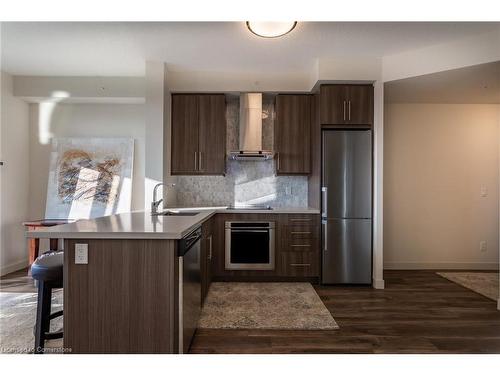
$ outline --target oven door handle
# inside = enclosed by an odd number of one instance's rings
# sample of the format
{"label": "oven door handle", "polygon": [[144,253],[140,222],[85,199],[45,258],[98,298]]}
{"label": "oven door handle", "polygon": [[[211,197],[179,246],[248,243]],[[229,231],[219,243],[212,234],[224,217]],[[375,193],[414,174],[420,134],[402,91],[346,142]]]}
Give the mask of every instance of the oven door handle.
{"label": "oven door handle", "polygon": [[268,233],[269,231],[269,229],[262,230],[258,230],[252,229],[253,230],[247,229],[230,229],[232,233],[234,232],[238,233],[245,232],[250,233],[248,232],[256,233],[254,232],[261,233]]}

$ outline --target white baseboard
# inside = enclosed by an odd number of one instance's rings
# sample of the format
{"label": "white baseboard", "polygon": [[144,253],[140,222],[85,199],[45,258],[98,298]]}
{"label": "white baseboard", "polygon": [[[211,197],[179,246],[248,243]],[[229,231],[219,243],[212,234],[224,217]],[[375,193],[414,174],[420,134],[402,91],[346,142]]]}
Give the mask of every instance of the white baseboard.
{"label": "white baseboard", "polygon": [[418,270],[441,269],[445,270],[449,269],[466,270],[499,270],[499,264],[494,262],[428,262],[388,262],[384,264],[384,269],[389,270]]}
{"label": "white baseboard", "polygon": [[28,262],[27,260],[23,260],[9,265],[3,265],[0,269],[0,275],[2,276],[25,268],[28,267]]}
{"label": "white baseboard", "polygon": [[385,287],[385,283],[383,279],[373,279],[372,281],[372,285],[374,289],[384,289]]}

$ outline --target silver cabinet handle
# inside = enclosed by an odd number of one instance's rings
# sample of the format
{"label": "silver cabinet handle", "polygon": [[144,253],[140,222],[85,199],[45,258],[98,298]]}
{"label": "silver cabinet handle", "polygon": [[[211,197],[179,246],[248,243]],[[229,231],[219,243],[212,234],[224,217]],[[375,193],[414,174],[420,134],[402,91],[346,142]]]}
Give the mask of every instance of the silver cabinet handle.
{"label": "silver cabinet handle", "polygon": [[231,233],[267,233],[270,231],[268,230],[257,230],[243,229],[241,230],[231,229]]}
{"label": "silver cabinet handle", "polygon": [[211,234],[208,238],[209,242],[209,254],[208,259],[211,260],[212,258],[212,236]]}
{"label": "silver cabinet handle", "polygon": [[311,247],[311,245],[307,244],[292,244],[291,247]]}
{"label": "silver cabinet handle", "polygon": [[308,222],[312,220],[311,218],[293,218],[291,219],[290,220],[290,221],[295,222]]}
{"label": "silver cabinet handle", "polygon": [[327,191],[328,191],[327,187],[323,187],[321,188],[322,196],[322,212],[321,216],[324,218],[328,217],[327,216]]}
{"label": "silver cabinet handle", "polygon": [[351,102],[349,99],[348,104],[348,119],[350,122],[351,118]]}
{"label": "silver cabinet handle", "polygon": [[197,159],[198,161],[197,157],[197,153],[195,150],[194,155],[194,169],[197,170],[198,170],[197,165]]}
{"label": "silver cabinet handle", "polygon": [[280,168],[280,157],[279,152],[276,154],[277,158],[277,169],[279,172]]}
{"label": "silver cabinet handle", "polygon": [[309,231],[292,231],[291,233],[292,235],[303,234],[311,234],[311,232]]}
{"label": "silver cabinet handle", "polygon": [[328,239],[327,224],[327,220],[324,220],[322,224],[323,224],[323,249],[326,253],[328,250]]}
{"label": "silver cabinet handle", "polygon": [[312,265],[308,263],[307,263],[291,263],[290,266],[295,267],[308,267]]}
{"label": "silver cabinet handle", "polygon": [[344,99],[343,104],[343,120],[346,121],[346,102]]}
{"label": "silver cabinet handle", "polygon": [[198,164],[199,170],[202,170],[202,152],[200,152],[202,151],[198,152],[199,159],[199,163]]}

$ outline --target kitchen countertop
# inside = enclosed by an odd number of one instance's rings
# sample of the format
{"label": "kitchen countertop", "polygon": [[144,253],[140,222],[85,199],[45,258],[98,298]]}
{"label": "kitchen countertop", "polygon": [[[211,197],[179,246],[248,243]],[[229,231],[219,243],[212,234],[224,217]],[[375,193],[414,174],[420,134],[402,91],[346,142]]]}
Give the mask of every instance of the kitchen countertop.
{"label": "kitchen countertop", "polygon": [[225,207],[192,207],[188,208],[170,208],[166,210],[177,211],[195,211],[199,213],[192,216],[152,216],[150,211],[137,211],[86,220],[80,220],[69,224],[59,225],[30,232],[26,232],[26,237],[31,238],[104,239],[180,239],[214,215],[218,213],[235,214],[239,213],[292,214],[320,214],[319,210],[311,208],[276,208],[271,210],[229,209]]}

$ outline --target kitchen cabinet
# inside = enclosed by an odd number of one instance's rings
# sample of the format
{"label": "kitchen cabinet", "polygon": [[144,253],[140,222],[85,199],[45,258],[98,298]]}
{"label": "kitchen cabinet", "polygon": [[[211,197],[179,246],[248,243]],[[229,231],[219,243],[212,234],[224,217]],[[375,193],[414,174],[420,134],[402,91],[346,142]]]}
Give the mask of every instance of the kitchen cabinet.
{"label": "kitchen cabinet", "polygon": [[302,252],[283,252],[281,255],[281,268],[283,276],[292,277],[319,277],[319,255],[315,252],[308,252],[304,251]]}
{"label": "kitchen cabinet", "polygon": [[275,108],[276,116],[274,128],[274,147],[276,155],[276,173],[279,175],[308,175],[311,171],[311,135],[312,95],[293,95],[281,94],[276,96]]}
{"label": "kitchen cabinet", "polygon": [[322,85],[320,89],[320,121],[322,125],[372,125],[373,121],[373,85]]}
{"label": "kitchen cabinet", "polygon": [[202,224],[201,263],[201,303],[202,307],[205,300],[209,290],[212,278],[213,242],[213,220],[211,219]]}
{"label": "kitchen cabinet", "polygon": [[319,215],[287,215],[287,219],[283,222],[281,231],[282,235],[279,262],[280,275],[284,277],[300,278],[301,277],[319,277],[320,261],[320,236]]}
{"label": "kitchen cabinet", "polygon": [[[297,281],[302,280],[317,281],[319,277],[320,263],[320,218],[319,214],[247,213],[235,213],[233,214],[217,214],[213,219],[213,232],[212,273],[213,279],[220,281]],[[226,221],[269,221],[275,223],[275,270],[225,270],[225,244],[226,238],[224,225]]]}
{"label": "kitchen cabinet", "polygon": [[225,171],[226,147],[226,102],[224,94],[172,94],[171,143],[171,175],[224,175]]}

